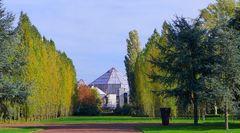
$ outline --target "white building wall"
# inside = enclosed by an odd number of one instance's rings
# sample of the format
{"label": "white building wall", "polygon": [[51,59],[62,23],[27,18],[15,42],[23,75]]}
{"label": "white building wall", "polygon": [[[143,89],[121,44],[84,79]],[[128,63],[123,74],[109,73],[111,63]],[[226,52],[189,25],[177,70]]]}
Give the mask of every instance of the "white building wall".
{"label": "white building wall", "polygon": [[125,103],[124,102],[124,93],[127,93],[127,104],[129,104],[129,89],[123,88],[119,88],[119,104],[121,108]]}
{"label": "white building wall", "polygon": [[115,94],[109,94],[107,95],[108,101],[107,107],[110,108],[116,108],[117,102],[116,97],[118,96]]}

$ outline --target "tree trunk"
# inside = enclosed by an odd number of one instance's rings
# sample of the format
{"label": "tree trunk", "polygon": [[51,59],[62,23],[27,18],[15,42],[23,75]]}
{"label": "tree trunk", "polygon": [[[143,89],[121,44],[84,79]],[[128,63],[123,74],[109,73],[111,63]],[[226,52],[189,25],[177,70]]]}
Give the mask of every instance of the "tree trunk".
{"label": "tree trunk", "polygon": [[198,125],[198,103],[196,98],[194,95],[194,102],[193,100],[194,108],[194,125]]}
{"label": "tree trunk", "polygon": [[206,109],[205,111],[205,107],[204,105],[201,109],[201,114],[203,122],[205,119]]}
{"label": "tree trunk", "polygon": [[218,115],[218,108],[216,102],[214,104],[214,109],[215,115]]}
{"label": "tree trunk", "polygon": [[225,129],[228,130],[229,130],[228,116],[228,104],[226,102],[225,109]]}

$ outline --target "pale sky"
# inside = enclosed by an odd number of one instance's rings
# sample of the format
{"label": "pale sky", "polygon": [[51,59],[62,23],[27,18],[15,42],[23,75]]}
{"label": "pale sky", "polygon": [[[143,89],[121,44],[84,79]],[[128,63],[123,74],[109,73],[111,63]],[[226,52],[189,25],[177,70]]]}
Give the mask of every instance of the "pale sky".
{"label": "pale sky", "polygon": [[90,83],[113,66],[125,75],[125,67],[123,61],[126,54],[126,39],[128,36],[128,32],[134,29],[138,31],[143,47],[155,28],[159,31],[161,31],[161,27],[164,20],[171,22],[175,15],[196,18],[199,14],[199,10],[206,7],[209,4],[214,2],[214,0],[3,0],[6,8],[15,14],[18,20],[20,11],[24,11],[30,17],[31,21],[46,38],[54,40],[58,49],[66,52],[69,57],[73,60],[77,73],[77,79],[83,79],[88,83]]}

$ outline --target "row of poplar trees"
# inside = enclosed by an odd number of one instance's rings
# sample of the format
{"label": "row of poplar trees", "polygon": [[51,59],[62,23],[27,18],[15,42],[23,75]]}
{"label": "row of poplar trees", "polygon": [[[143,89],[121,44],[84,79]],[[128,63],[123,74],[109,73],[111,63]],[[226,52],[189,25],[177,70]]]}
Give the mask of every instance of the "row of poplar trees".
{"label": "row of poplar trees", "polygon": [[193,19],[187,19],[183,17],[178,17],[170,23],[164,22],[161,35],[155,30],[153,34],[149,39],[144,49],[140,49],[140,42],[136,31],[131,31],[129,35],[127,54],[125,61],[129,83],[131,90],[130,98],[132,103],[142,110],[142,113],[152,116],[156,116],[159,111],[159,107],[170,107],[173,111],[172,115],[180,115],[183,113],[193,113],[194,123],[197,126],[200,113],[203,117],[207,113],[206,109],[211,109],[212,105],[219,107],[220,110],[224,112],[226,129],[228,129],[228,118],[229,114],[235,115],[239,114],[240,100],[240,12],[239,1],[231,0],[217,0],[215,4],[211,4],[206,8],[201,10],[199,18]]}
{"label": "row of poplar trees", "polygon": [[6,11],[0,0],[0,53],[1,51],[0,60],[0,116],[2,120],[39,120],[59,117],[68,115],[72,113],[72,108],[76,85],[76,76],[75,69],[71,60],[67,56],[66,54],[57,50],[53,41],[41,36],[36,27],[32,25],[27,15],[22,12],[20,18],[17,28],[13,28],[14,17],[11,13]]}

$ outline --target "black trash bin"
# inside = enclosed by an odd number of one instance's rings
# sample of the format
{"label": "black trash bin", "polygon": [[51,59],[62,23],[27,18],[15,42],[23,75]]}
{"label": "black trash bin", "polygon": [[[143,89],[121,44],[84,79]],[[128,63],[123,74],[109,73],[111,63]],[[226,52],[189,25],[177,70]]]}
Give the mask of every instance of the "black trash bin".
{"label": "black trash bin", "polygon": [[169,125],[169,122],[171,110],[170,108],[160,108],[161,115],[162,119],[162,125]]}

